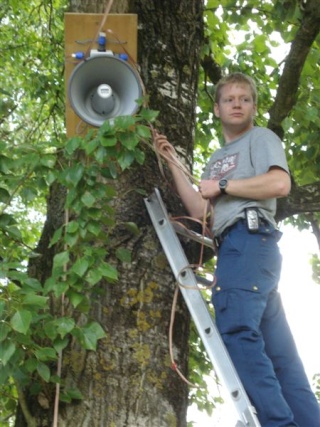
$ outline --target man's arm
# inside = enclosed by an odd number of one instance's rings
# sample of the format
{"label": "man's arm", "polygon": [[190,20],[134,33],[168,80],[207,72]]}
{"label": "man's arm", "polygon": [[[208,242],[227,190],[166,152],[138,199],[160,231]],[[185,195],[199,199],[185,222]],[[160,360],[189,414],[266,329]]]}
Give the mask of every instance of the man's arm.
{"label": "man's arm", "polygon": [[[267,173],[245,179],[233,180],[228,180],[228,185],[226,189],[226,194],[238,197],[255,200],[262,200],[270,198],[278,198],[287,196],[289,194],[291,187],[291,182],[289,174],[286,171],[279,167],[274,166],[270,168]],[[219,187],[219,181],[211,180],[204,180],[200,183],[199,188],[203,198],[208,199],[215,198],[221,194]]]}
{"label": "man's arm", "polygon": [[196,191],[192,184],[185,175],[178,167],[173,164],[168,163],[169,168],[170,168],[177,191],[180,196],[183,203],[185,207],[189,213],[191,217],[201,219],[207,210],[208,208],[208,201],[204,200],[204,199],[199,191]]}
{"label": "man's arm", "polygon": [[174,162],[170,162],[170,160],[167,160],[170,156],[177,157],[174,149],[165,136],[157,133],[155,133],[154,138],[155,144],[159,152],[164,154],[173,178],[176,189],[184,205],[188,212],[191,217],[201,219],[208,207],[208,201],[204,200],[199,191],[196,190],[185,174]]}

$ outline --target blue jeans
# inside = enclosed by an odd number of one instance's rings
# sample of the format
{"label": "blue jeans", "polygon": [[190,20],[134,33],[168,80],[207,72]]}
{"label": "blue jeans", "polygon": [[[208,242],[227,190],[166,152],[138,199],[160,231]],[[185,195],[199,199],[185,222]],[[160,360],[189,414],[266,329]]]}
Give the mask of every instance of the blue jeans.
{"label": "blue jeans", "polygon": [[257,412],[262,427],[285,427],[289,426],[308,427],[320,427],[320,413],[317,401],[311,389],[285,316],[280,296],[277,289],[281,268],[281,257],[277,243],[281,234],[268,224],[260,225],[259,233],[249,233],[244,221],[240,220],[229,231],[219,248],[216,273],[216,284],[213,290],[212,299],[215,309],[217,327],[227,348],[244,387]]}

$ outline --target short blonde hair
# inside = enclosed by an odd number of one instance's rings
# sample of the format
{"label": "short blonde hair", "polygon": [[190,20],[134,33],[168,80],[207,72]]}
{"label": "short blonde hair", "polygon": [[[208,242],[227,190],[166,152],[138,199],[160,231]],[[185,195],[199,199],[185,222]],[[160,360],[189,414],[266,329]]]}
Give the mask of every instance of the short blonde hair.
{"label": "short blonde hair", "polygon": [[215,91],[215,103],[219,103],[220,97],[221,99],[221,94],[222,88],[228,84],[233,83],[245,84],[249,86],[252,94],[253,100],[256,105],[257,101],[257,90],[256,85],[253,79],[250,77],[240,72],[236,72],[231,74],[220,79],[216,86]]}

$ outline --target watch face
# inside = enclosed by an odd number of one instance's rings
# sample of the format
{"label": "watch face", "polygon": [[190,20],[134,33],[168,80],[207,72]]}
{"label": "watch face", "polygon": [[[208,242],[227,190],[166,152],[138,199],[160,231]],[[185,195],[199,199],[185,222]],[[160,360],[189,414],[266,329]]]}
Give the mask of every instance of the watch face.
{"label": "watch face", "polygon": [[228,184],[228,180],[226,179],[221,179],[219,182],[219,187],[222,194],[226,194],[226,188]]}

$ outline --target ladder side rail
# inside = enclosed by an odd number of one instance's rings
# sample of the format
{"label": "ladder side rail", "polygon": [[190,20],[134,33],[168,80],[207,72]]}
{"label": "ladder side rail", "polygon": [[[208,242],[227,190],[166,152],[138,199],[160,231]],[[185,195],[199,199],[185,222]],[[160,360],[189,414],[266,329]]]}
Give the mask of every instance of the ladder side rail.
{"label": "ladder side rail", "polygon": [[216,370],[218,376],[228,392],[231,400],[235,406],[244,426],[253,427],[260,427],[260,426],[248,397],[244,389],[216,326],[205,301],[200,291],[196,277],[190,266],[180,242],[165,209],[157,189],[153,195],[145,199],[145,203],[157,234],[175,277],[180,285],[180,290],[182,294],[212,363]]}

